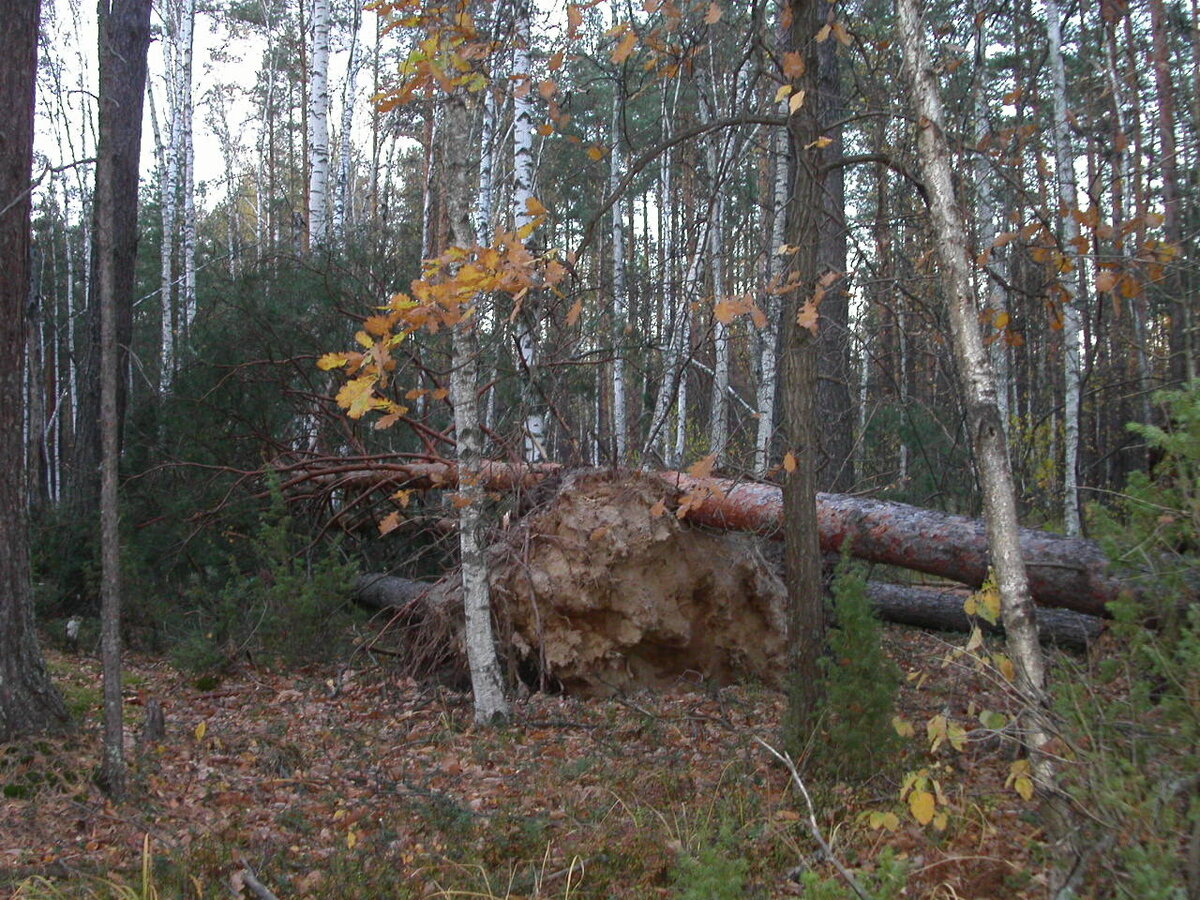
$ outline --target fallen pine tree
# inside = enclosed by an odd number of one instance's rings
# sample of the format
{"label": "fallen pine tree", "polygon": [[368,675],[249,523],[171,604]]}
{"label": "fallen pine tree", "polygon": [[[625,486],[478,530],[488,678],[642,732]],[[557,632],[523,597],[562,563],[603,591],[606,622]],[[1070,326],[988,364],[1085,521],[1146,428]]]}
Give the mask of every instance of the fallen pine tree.
{"label": "fallen pine tree", "polygon": [[[821,549],[837,553],[848,543],[852,556],[870,562],[902,567],[978,588],[988,575],[987,541],[983,521],[898,503],[833,494],[817,495]],[[1064,608],[1094,616],[1108,616],[1106,605],[1131,588],[1113,573],[1108,559],[1095,541],[1022,528],[1021,541],[1033,597],[1040,605]],[[727,530],[746,531],[774,538],[782,537],[782,491],[774,484],[698,477],[678,472],[652,473],[675,489],[665,506],[687,522]],[[390,491],[456,487],[458,474],[452,464],[440,462],[412,463],[374,462],[295,466],[282,469],[284,491],[294,493],[306,490]],[[487,490],[504,492],[519,488],[530,489],[547,477],[561,478],[566,470],[554,463],[530,467],[491,462],[485,464],[480,474]]]}

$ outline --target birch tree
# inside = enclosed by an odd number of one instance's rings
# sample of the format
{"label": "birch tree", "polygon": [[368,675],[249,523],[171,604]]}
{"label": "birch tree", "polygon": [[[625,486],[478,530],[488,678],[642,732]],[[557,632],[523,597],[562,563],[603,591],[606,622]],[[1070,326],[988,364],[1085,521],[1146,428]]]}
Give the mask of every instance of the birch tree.
{"label": "birch tree", "polygon": [[[534,130],[532,100],[533,80],[530,58],[531,26],[531,4],[526,0],[513,0],[514,28],[513,60],[511,79],[513,90],[513,182],[512,194],[514,229],[521,235],[534,219],[534,191],[535,169],[533,150],[533,134]],[[522,386],[522,404],[525,410],[525,461],[533,463],[547,458],[545,443],[546,417],[537,393],[538,369],[540,360],[538,343],[539,311],[531,302],[523,306],[517,333],[518,351],[524,371]]]}
{"label": "birch tree", "polygon": [[624,197],[618,192],[624,161],[622,144],[623,80],[618,78],[613,89],[612,114],[612,135],[609,171],[609,191],[617,196],[611,211],[612,279],[613,306],[612,311],[612,422],[615,442],[615,462],[619,467],[627,464],[628,448],[628,433],[624,346],[625,348],[629,300],[626,274],[625,209]]}
{"label": "birch tree", "polygon": [[949,314],[954,355],[981,485],[989,550],[1002,605],[1001,610],[1008,650],[1016,671],[1015,685],[1024,705],[1021,717],[1023,742],[1030,753],[1035,782],[1045,797],[1053,798],[1057,792],[1055,765],[1044,748],[1052,737],[1044,660],[1038,639],[1036,612],[1020,547],[1015,491],[1011,475],[1005,431],[1000,420],[994,377],[984,348],[971,278],[965,215],[955,195],[950,152],[945,134],[941,99],[925,42],[924,27],[913,0],[898,0],[899,26],[904,72],[918,120],[918,147],[920,167],[928,195],[938,260]]}
{"label": "birch tree", "polygon": [[307,117],[309,162],[308,207],[309,248],[320,248],[326,243],[328,220],[329,137],[328,118],[330,103],[328,84],[328,72],[330,52],[330,0],[312,0],[312,49],[308,96],[309,108]]}
{"label": "birch tree", "polygon": [[1066,78],[1061,46],[1061,19],[1057,0],[1044,0],[1049,60],[1052,80],[1053,124],[1052,133],[1055,161],[1055,171],[1061,219],[1063,265],[1060,283],[1063,313],[1064,376],[1064,518],[1066,534],[1076,537],[1081,531],[1078,490],[1078,472],[1080,409],[1082,378],[1080,347],[1082,327],[1079,280],[1082,266],[1080,250],[1079,211],[1066,93]]}

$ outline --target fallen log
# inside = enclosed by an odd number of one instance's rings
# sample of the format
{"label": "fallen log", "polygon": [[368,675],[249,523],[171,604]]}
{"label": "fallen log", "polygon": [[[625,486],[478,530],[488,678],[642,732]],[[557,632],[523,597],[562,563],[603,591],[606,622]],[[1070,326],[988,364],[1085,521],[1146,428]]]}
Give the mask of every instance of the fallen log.
{"label": "fallen log", "polygon": [[[849,542],[851,555],[870,562],[897,566],[978,587],[986,579],[989,566],[985,525],[979,520],[898,503],[833,494],[817,495],[819,536],[824,552],[838,552]],[[1131,588],[1112,573],[1109,561],[1096,542],[1032,529],[1022,529],[1021,542],[1034,599],[1041,605],[1068,609],[1094,616],[1108,616],[1106,605]],[[690,523],[723,529],[748,531],[776,539],[782,537],[782,493],[779,485],[696,477],[677,472],[654,473],[679,491],[674,510]],[[388,490],[455,487],[458,475],[453,464],[433,463],[310,467],[290,472],[282,488],[294,491],[309,483],[327,489]],[[480,473],[487,489],[497,491],[530,488],[547,476],[563,474],[562,466],[551,464],[530,467],[491,462]]]}
{"label": "fallen log", "polygon": [[[984,633],[999,636],[1004,634],[1003,627],[968,617],[963,608],[965,594],[963,590],[909,586],[880,582],[869,582],[867,594],[880,618],[886,621],[940,631],[968,632],[974,624],[979,624]],[[1085,650],[1100,637],[1105,628],[1103,619],[1066,609],[1043,608],[1038,610],[1037,625],[1042,642],[1073,650]]]}
{"label": "fallen log", "polygon": [[[960,589],[921,587],[879,582],[868,582],[867,594],[879,618],[889,622],[934,630],[965,633],[978,623],[986,634],[1003,636],[1003,627],[968,617],[963,608],[966,593]],[[373,610],[411,610],[420,615],[422,603],[435,585],[431,583],[382,574],[361,575],[355,587],[354,601]],[[1079,651],[1086,650],[1104,631],[1104,623],[1100,618],[1063,609],[1042,609],[1038,617],[1039,635],[1044,643]]]}

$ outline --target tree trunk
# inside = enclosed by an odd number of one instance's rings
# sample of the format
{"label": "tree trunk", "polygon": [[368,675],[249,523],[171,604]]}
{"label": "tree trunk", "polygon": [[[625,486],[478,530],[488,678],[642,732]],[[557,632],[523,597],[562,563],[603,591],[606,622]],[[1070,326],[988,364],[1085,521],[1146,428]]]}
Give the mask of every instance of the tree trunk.
{"label": "tree trunk", "polygon": [[[983,521],[904,504],[836,494],[817,494],[817,531],[822,552],[840,552],[848,543],[851,554],[866,561],[905,568],[977,587],[986,580],[990,564],[987,531]],[[1018,529],[1020,549],[1027,566],[1030,589],[1037,603],[1107,617],[1106,604],[1135,593],[1133,587],[1111,572],[1111,564],[1096,542],[1033,529]],[[696,478],[674,470],[656,473],[687,497],[685,520],[712,528],[749,531],[775,539],[783,539],[782,489],[772,484]],[[284,489],[292,493],[314,482],[324,490],[347,491],[452,488],[458,483],[457,468],[445,463],[389,464],[372,467],[351,464],[305,469],[284,481]],[[534,487],[542,478],[562,472],[562,466],[547,463],[533,468],[482,461],[477,474],[486,490],[501,492]]]}
{"label": "tree trunk", "polygon": [[788,120],[792,189],[787,207],[786,236],[789,252],[783,280],[793,286],[783,296],[783,379],[781,388],[785,452],[785,479],[783,491],[785,581],[788,589],[789,647],[789,699],[785,740],[793,751],[802,747],[816,721],[821,694],[820,658],[824,651],[827,626],[822,588],[822,570],[817,524],[816,487],[819,430],[816,415],[818,345],[814,333],[797,318],[811,310],[817,286],[823,194],[818,139],[821,135],[817,97],[818,83],[817,33],[821,27],[818,0],[791,0],[784,9],[788,45],[804,62],[803,72],[792,78],[790,102],[799,102]]}
{"label": "tree trunk", "polygon": [[1062,293],[1064,360],[1064,521],[1067,534],[1073,536],[1081,533],[1078,490],[1078,465],[1082,377],[1080,346],[1082,316],[1080,282],[1082,263],[1076,181],[1066,98],[1066,79],[1061,47],[1061,21],[1057,0],[1044,0],[1049,57],[1053,86],[1053,139],[1058,197],[1062,218],[1063,271],[1058,284]]}
{"label": "tree trunk", "polygon": [[[145,90],[147,26],[145,36],[141,24],[142,0],[116,0],[109,14],[108,50],[101,49],[101,94],[96,171],[97,196],[102,189],[110,191],[115,202],[104,224],[113,271],[113,295],[117,303],[116,337],[120,372],[117,389],[115,413],[118,429],[122,424],[127,401],[129,350],[133,327],[132,304],[135,282],[138,234],[137,212],[142,114]],[[89,515],[99,509],[100,491],[101,441],[100,355],[101,331],[97,285],[100,255],[100,203],[94,200],[90,287],[79,381],[79,405],[72,471],[72,496],[81,515]]]}
{"label": "tree trunk", "polygon": [[[459,536],[466,625],[465,633],[475,704],[475,721],[485,724],[508,718],[509,713],[494,641],[486,553],[482,541],[482,509],[486,495],[480,474],[483,438],[478,419],[477,375],[478,353],[477,330],[479,311],[460,319],[453,327],[453,353],[450,394],[454,412],[457,462],[461,476],[459,488]],[[446,97],[443,133],[446,147],[444,170],[451,245],[467,249],[475,244],[471,220],[472,199],[475,195],[469,156],[460,150],[471,145],[471,112],[461,92]]]}
{"label": "tree trunk", "polygon": [[[911,586],[879,582],[868,582],[867,593],[877,615],[883,620],[926,629],[967,633],[978,624],[986,634],[1003,636],[1003,628],[968,616],[962,608],[967,595],[963,590]],[[424,609],[423,604],[434,583],[381,574],[364,574],[357,580],[353,595],[354,601],[372,610],[414,612],[418,621]],[[1073,650],[1086,650],[1104,631],[1104,622],[1098,618],[1065,610],[1046,610],[1039,613],[1039,637],[1043,642]]]}
{"label": "tree trunk", "polygon": [[329,99],[328,82],[330,14],[329,0],[313,0],[312,17],[313,44],[309,96],[310,110],[308,116],[309,188],[308,193],[309,247],[316,250],[326,243],[328,216],[329,131],[328,127]]}
{"label": "tree trunk", "polygon": [[770,142],[773,170],[771,190],[771,230],[767,255],[765,287],[763,292],[766,323],[759,335],[759,381],[756,399],[758,417],[755,448],[754,474],[759,478],[765,478],[771,462],[771,445],[775,428],[775,407],[778,379],[777,357],[781,310],[779,287],[782,277],[780,248],[784,245],[785,212],[788,188],[787,133],[780,128]]}
{"label": "tree trunk", "polygon": [[927,50],[923,24],[913,0],[898,0],[899,28],[904,70],[918,119],[918,151],[921,170],[928,193],[935,240],[949,312],[953,349],[982,490],[989,551],[1002,603],[1001,613],[1008,651],[1016,670],[1015,686],[1025,706],[1020,717],[1024,725],[1022,740],[1028,749],[1038,790],[1049,799],[1057,794],[1055,766],[1050,756],[1041,750],[1052,737],[1044,661],[1038,639],[1036,613],[1023,558],[1005,432],[999,416],[995,384],[983,344],[970,276],[966,220],[954,193],[949,147],[945,136],[941,98]]}
{"label": "tree trunk", "polygon": [[[104,703],[104,756],[101,779],[110,796],[121,798],[125,789],[120,647],[120,559],[118,493],[120,454],[120,393],[124,386],[121,342],[121,319],[132,308],[133,280],[131,271],[126,278],[120,267],[136,259],[137,229],[137,180],[150,29],[151,0],[115,0],[109,8],[102,2],[99,17],[101,76],[100,104],[101,118],[95,198],[97,297],[100,314],[100,414],[102,438],[100,501],[101,535],[101,650]],[[133,190],[123,190],[131,182]]]}
{"label": "tree trunk", "polygon": [[26,474],[22,441],[22,382],[25,363],[26,311],[30,298],[30,194],[40,3],[36,0],[8,3],[0,34],[0,148],[0,258],[5,261],[0,270],[0,457],[4,462],[0,474],[0,554],[0,744],[27,734],[63,729],[68,723],[67,711],[46,670],[34,624],[27,523]]}
{"label": "tree trunk", "polygon": [[[626,248],[624,222],[625,199],[619,195],[612,206],[612,289],[613,295],[612,318],[612,422],[616,466],[625,466],[628,461],[628,436],[625,370],[625,353],[629,298],[626,275]],[[616,192],[623,174],[622,138],[624,111],[623,83],[619,78],[614,85],[612,112],[612,147],[610,155],[609,188],[611,194]]]}
{"label": "tree trunk", "polygon": [[[819,490],[840,492],[852,489],[854,477],[852,461],[854,442],[855,411],[850,392],[851,368],[849,313],[849,288],[845,191],[844,145],[841,126],[834,124],[846,116],[838,54],[839,42],[831,37],[818,46],[819,63],[818,80],[820,116],[824,127],[823,136],[833,141],[822,150],[825,171],[823,182],[824,214],[820,230],[818,269],[835,277],[828,285],[820,306],[820,326],[817,336],[818,350],[817,417],[822,424],[817,463],[817,486]],[[827,8],[831,23],[836,14],[832,4]]]}

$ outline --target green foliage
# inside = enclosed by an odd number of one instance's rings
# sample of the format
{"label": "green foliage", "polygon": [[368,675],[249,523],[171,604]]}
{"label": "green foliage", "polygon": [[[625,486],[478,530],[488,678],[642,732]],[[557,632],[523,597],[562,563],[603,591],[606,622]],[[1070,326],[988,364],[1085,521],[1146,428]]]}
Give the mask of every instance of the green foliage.
{"label": "green foliage", "polygon": [[[905,895],[910,865],[908,861],[897,857],[892,848],[885,848],[875,860],[872,871],[860,870],[851,872],[871,900],[893,900]],[[803,897],[813,900],[853,900],[858,896],[837,873],[823,876],[815,871],[809,870],[802,874],[801,883],[804,889]]]}
{"label": "green foliage", "polygon": [[[1091,525],[1112,558],[1130,568],[1130,580],[1152,588],[1159,607],[1151,611],[1131,600],[1113,604],[1115,645],[1093,663],[1097,677],[1091,680],[1072,674],[1059,679],[1059,711],[1069,728],[1076,764],[1066,769],[1066,784],[1075,799],[1098,823],[1096,841],[1121,835],[1108,874],[1123,897],[1182,898],[1184,845],[1198,827],[1193,785],[1200,781],[1200,718],[1196,674],[1200,669],[1200,608],[1180,602],[1195,590],[1186,581],[1198,568],[1200,541],[1200,385],[1194,383],[1185,390],[1156,395],[1170,416],[1170,428],[1132,425],[1162,457],[1152,476],[1137,472],[1114,507],[1089,509]],[[1158,628],[1142,628],[1147,612],[1152,613]]]}
{"label": "green foliage", "polygon": [[840,563],[833,584],[833,623],[828,640],[829,653],[821,660],[824,680],[821,735],[813,743],[813,762],[830,775],[849,780],[864,780],[878,772],[882,764],[891,758],[898,745],[898,737],[891,723],[900,676],[899,670],[882,650],[882,628],[866,594],[867,582],[861,569],[854,567],[847,555]]}
{"label": "green foliage", "polygon": [[744,895],[745,883],[749,870],[749,861],[743,857],[731,829],[723,822],[714,840],[704,843],[695,854],[686,854],[681,856],[674,874],[674,881],[680,900],[740,900]]}
{"label": "green foliage", "polygon": [[185,636],[173,652],[176,663],[196,671],[218,668],[243,656],[298,663],[325,659],[342,649],[338,637],[350,623],[349,599],[356,573],[355,566],[342,560],[336,543],[321,555],[314,555],[288,513],[276,481],[271,482],[272,503],[253,536],[247,538],[249,552],[244,560],[231,560],[228,582],[212,596],[202,584],[195,587],[191,605],[194,609]]}

